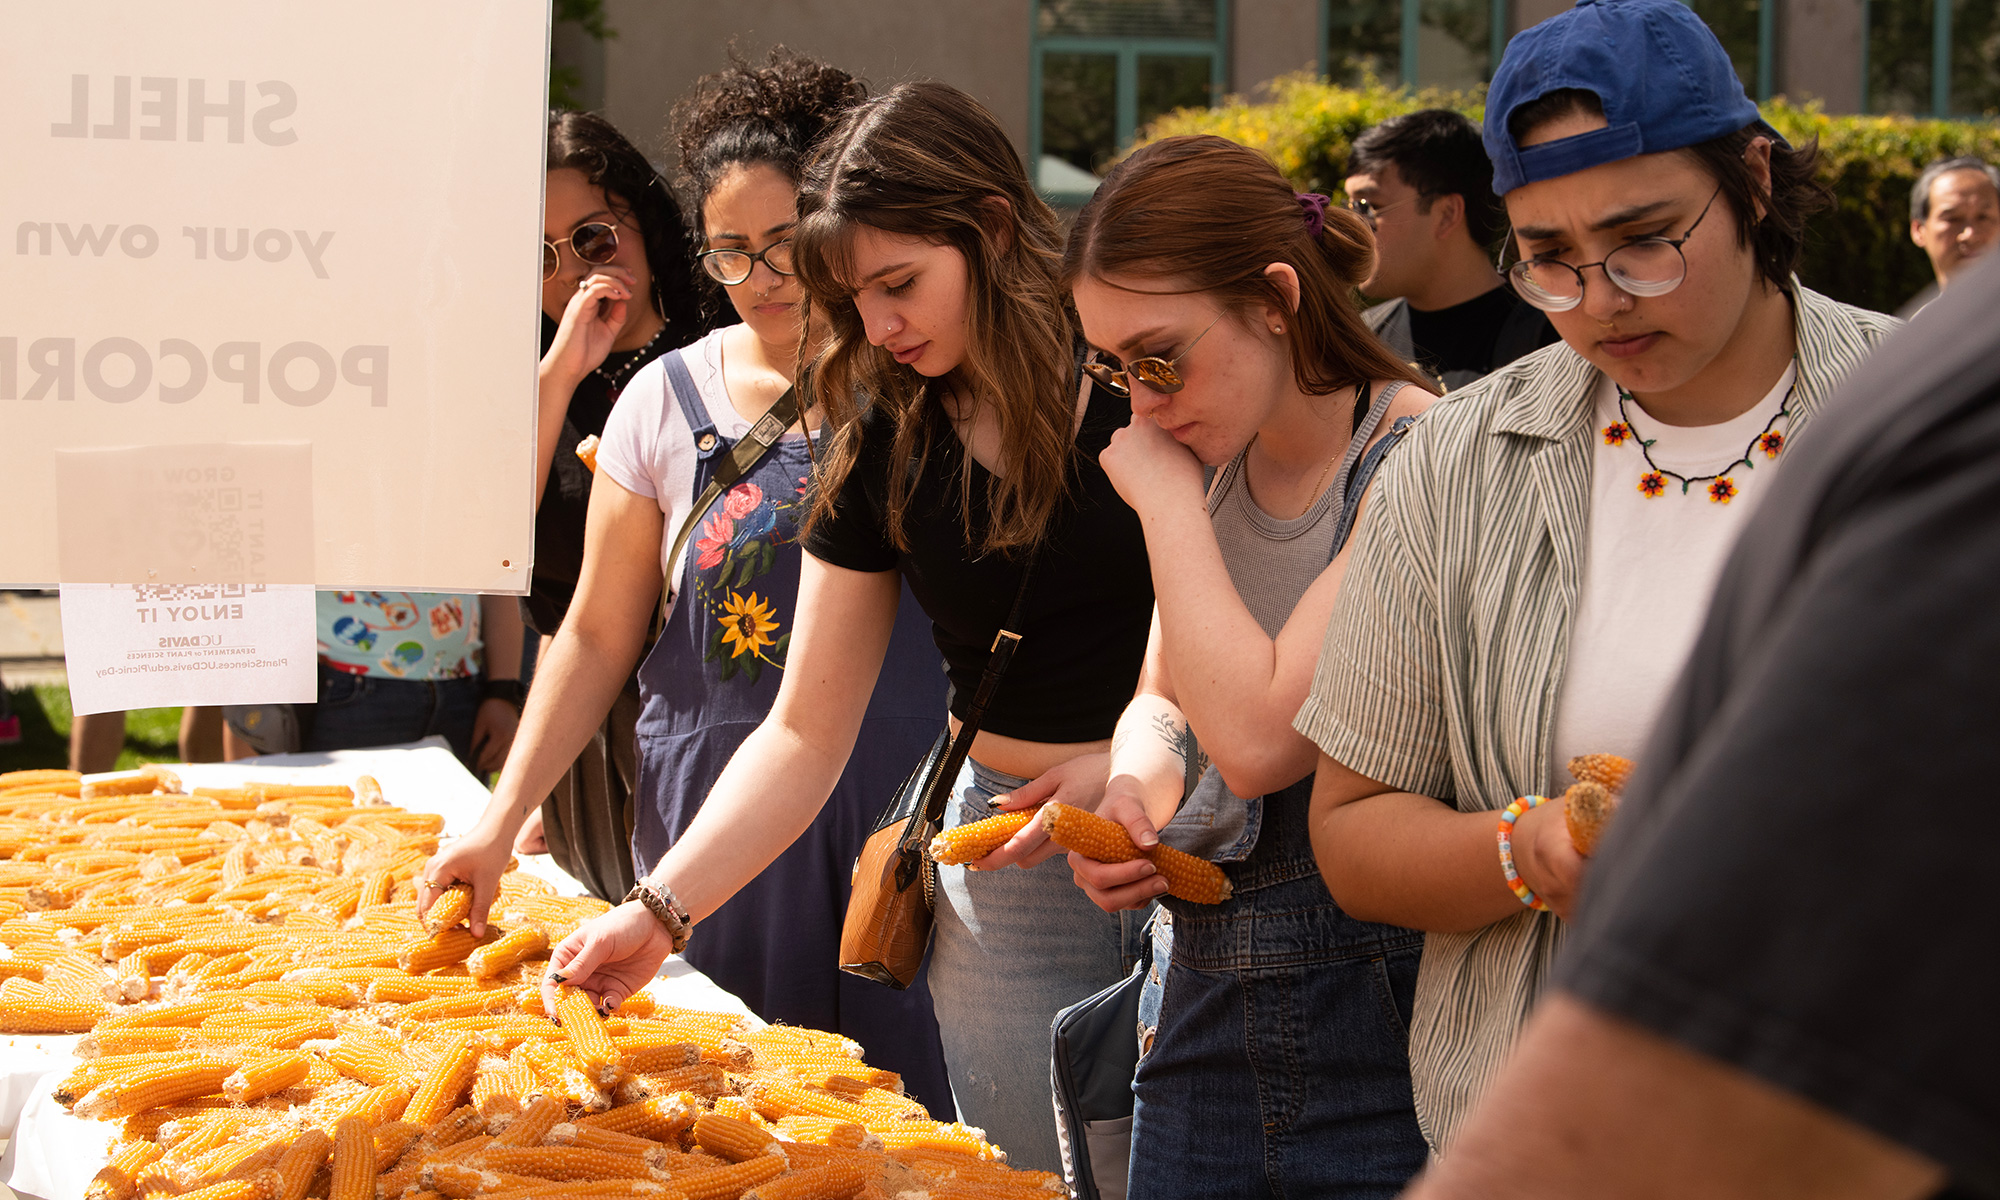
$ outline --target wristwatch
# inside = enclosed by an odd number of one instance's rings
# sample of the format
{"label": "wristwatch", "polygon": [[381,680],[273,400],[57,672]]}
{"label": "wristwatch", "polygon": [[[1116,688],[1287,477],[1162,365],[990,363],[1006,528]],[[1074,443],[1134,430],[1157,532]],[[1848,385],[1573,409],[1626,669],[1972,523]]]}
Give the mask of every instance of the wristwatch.
{"label": "wristwatch", "polygon": [[691,916],[669,887],[641,878],[623,898],[622,902],[638,901],[667,929],[672,943],[672,952],[677,954],[683,951],[690,937],[692,925]]}
{"label": "wristwatch", "polygon": [[513,705],[518,712],[524,705],[526,690],[518,679],[497,679],[487,678],[480,681],[479,698],[482,703],[489,699],[501,699]]}

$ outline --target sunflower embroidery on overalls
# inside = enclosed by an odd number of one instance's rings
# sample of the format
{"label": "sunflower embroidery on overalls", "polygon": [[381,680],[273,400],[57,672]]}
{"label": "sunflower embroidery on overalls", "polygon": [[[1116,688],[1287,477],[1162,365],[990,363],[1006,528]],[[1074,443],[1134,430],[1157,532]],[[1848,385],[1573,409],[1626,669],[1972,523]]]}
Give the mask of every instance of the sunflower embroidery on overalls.
{"label": "sunflower embroidery on overalls", "polygon": [[711,622],[703,661],[719,664],[719,679],[728,681],[740,673],[755,684],[766,665],[782,670],[791,632],[782,631],[773,599],[758,594],[750,585],[774,567],[778,548],[797,539],[790,513],[797,501],[777,501],[754,482],[744,480],[725,493],[701,525],[694,549],[694,565],[702,602]]}

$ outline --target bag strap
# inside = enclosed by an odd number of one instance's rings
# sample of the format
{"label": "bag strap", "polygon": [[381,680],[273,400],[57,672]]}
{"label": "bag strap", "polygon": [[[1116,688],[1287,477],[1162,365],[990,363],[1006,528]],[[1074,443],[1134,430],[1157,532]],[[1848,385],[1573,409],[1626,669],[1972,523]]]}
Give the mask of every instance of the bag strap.
{"label": "bag strap", "polygon": [[1396,420],[1389,429],[1367,452],[1355,466],[1352,477],[1348,480],[1339,521],[1336,527],[1329,558],[1339,555],[1349,537],[1361,503],[1374,474],[1389,450],[1405,436],[1417,419],[1412,416],[1405,416]]}
{"label": "bag strap", "polygon": [[[669,570],[678,561],[687,541],[703,516],[719,497],[752,469],[789,428],[798,422],[801,410],[796,386],[788,388],[752,426],[748,434],[724,455],[708,485],[697,498],[677,533],[666,561]],[[685,409],[698,393],[680,355],[667,355],[667,375]],[[663,578],[661,597],[655,622],[655,633],[666,621],[668,598],[672,590],[672,578]]]}
{"label": "bag strap", "polygon": [[1019,626],[1040,548],[1039,543],[1030,552],[1008,616],[996,636],[972,702],[936,774],[931,778],[924,803],[924,824],[936,826],[942,819],[952,786],[967,757],[982,723],[984,714],[1021,641]]}

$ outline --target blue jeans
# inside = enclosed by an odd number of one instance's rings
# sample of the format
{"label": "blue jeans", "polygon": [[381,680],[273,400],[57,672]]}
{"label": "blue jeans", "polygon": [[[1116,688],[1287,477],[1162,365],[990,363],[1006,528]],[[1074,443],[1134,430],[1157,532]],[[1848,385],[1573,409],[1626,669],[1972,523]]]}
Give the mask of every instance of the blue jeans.
{"label": "blue jeans", "polygon": [[1130,1200],[1206,1197],[1394,1197],[1425,1163],[1427,1151],[1414,1114],[1406,1041],[1423,937],[1413,931],[1356,920],[1341,912],[1322,881],[1305,837],[1310,781],[1267,798],[1258,844],[1246,861],[1225,866],[1236,889],[1231,899],[1213,907],[1168,899],[1156,938],[1153,978],[1164,982],[1141,1000],[1141,1023],[1152,1036],[1136,1073]]}
{"label": "blue jeans", "polygon": [[431,681],[357,675],[328,668],[322,663],[319,667],[319,692],[311,730],[302,749],[309,751],[353,749],[412,742],[434,734],[443,736],[461,761],[470,763],[471,740],[479,703],[479,680],[472,677]]}
{"label": "blue jeans", "polygon": [[[1052,1019],[1059,1010],[1126,976],[1141,950],[1146,913],[1107,914],[1093,905],[1076,885],[1065,857],[1058,855],[1029,870],[969,871],[962,867],[940,867],[933,952],[929,980],[953,1094],[963,1122],[982,1128],[1015,1167],[1060,1172],[1050,1069]],[[986,800],[1028,783],[969,761],[955,784],[956,803],[948,805],[943,825],[949,828],[992,816]]]}

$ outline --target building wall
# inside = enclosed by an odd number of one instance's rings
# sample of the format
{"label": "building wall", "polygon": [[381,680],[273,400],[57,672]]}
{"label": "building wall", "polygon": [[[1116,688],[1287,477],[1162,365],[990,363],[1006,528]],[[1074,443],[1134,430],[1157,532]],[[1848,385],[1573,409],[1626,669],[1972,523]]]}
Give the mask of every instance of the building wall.
{"label": "building wall", "polygon": [[660,163],[671,165],[676,157],[663,136],[670,108],[699,76],[723,67],[731,40],[745,57],[759,62],[770,46],[781,43],[864,77],[877,91],[910,79],[934,76],[961,88],[986,104],[1025,155],[1028,127],[1030,0],[929,0],[911,5],[870,0],[606,0],[607,18],[617,36],[604,44],[603,114]]}
{"label": "building wall", "polygon": [[1318,0],[1234,0],[1231,6],[1230,77],[1227,90],[1255,98],[1259,86],[1279,76],[1318,67],[1321,29]]}
{"label": "building wall", "polygon": [[1831,113],[1858,112],[1861,102],[1861,70],[1863,35],[1863,12],[1861,0],[1786,0],[1778,11],[1776,66],[1776,90],[1794,100],[1820,99]]}

